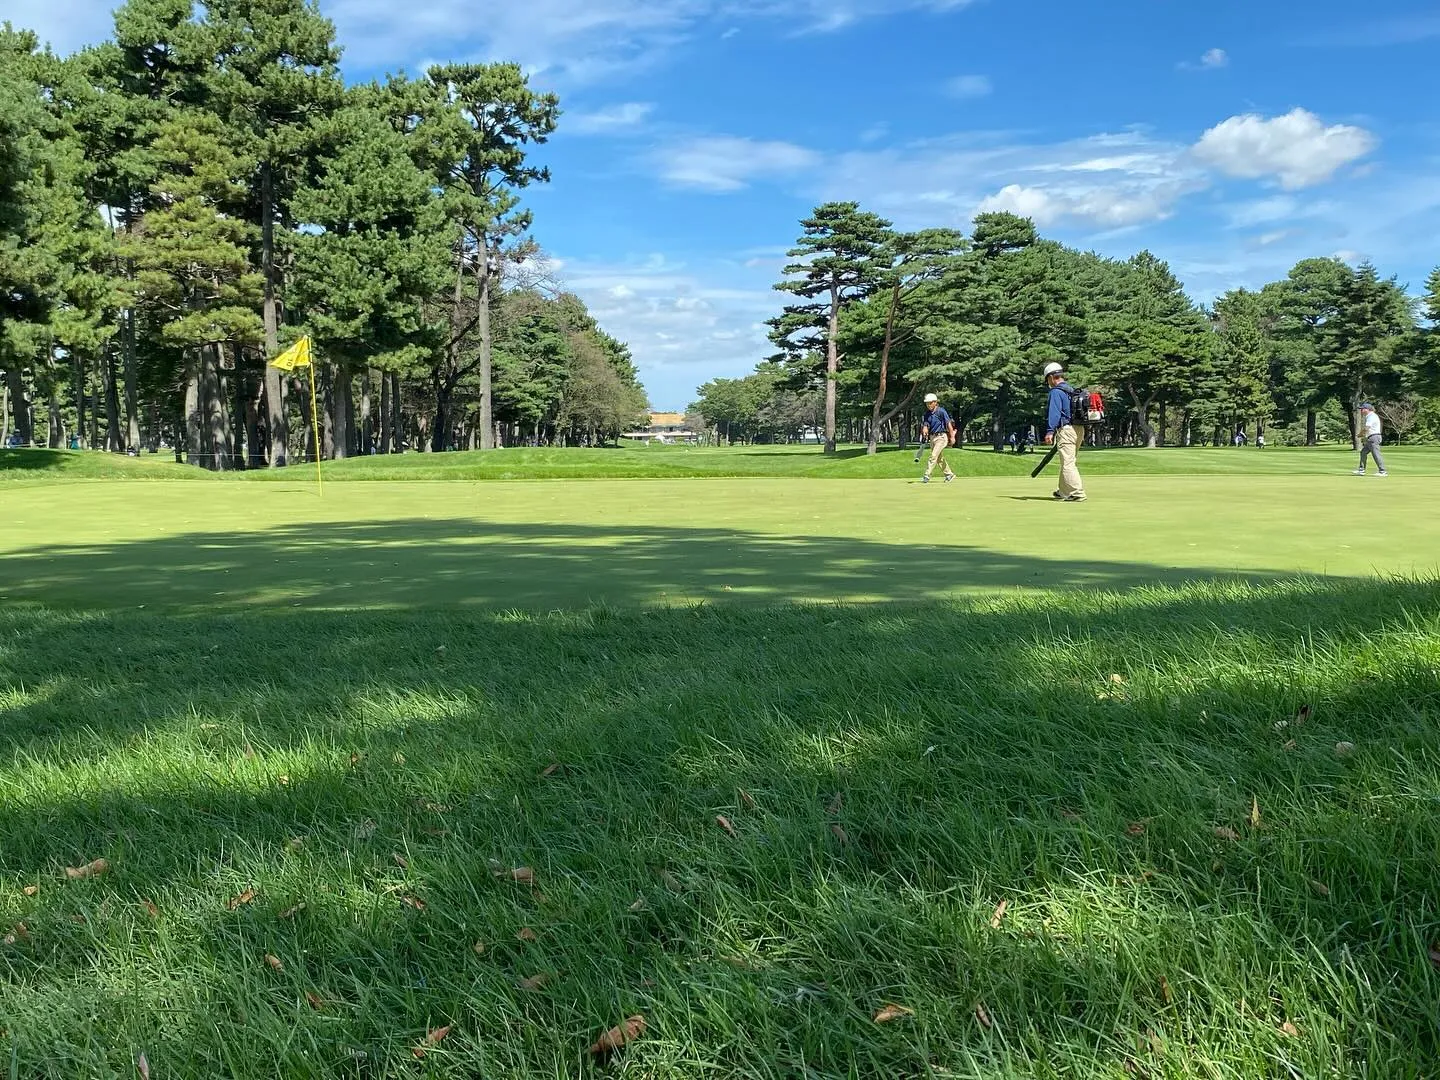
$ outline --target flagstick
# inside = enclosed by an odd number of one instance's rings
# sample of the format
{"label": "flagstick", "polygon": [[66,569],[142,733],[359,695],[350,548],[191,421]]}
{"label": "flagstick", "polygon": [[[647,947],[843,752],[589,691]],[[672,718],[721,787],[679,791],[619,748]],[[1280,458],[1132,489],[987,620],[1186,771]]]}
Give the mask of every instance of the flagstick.
{"label": "flagstick", "polygon": [[318,426],[318,412],[315,381],[315,365],[313,359],[309,365],[312,403],[312,427],[314,435],[316,458],[317,482],[318,493],[323,496],[323,481],[321,471],[321,459],[320,442]]}

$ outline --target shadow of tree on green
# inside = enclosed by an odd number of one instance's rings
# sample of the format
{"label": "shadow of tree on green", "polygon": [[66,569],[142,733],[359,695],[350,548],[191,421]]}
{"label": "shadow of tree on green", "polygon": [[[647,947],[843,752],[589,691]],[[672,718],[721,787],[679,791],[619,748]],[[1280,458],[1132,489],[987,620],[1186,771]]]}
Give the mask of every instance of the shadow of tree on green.
{"label": "shadow of tree on green", "polygon": [[195,611],[233,607],[418,608],[479,606],[533,609],[589,603],[631,604],[680,603],[702,599],[768,601],[862,599],[920,601],[950,588],[989,592],[1013,587],[1120,589],[1228,577],[1257,582],[1289,578],[1283,571],[1231,573],[1203,567],[1166,567],[1120,560],[1041,559],[977,545],[899,545],[844,538],[758,533],[741,529],[545,524],[501,524],[443,519],[422,521],[294,525],[247,532],[201,532],[132,542],[45,544],[0,559],[0,598],[54,606],[139,607]]}

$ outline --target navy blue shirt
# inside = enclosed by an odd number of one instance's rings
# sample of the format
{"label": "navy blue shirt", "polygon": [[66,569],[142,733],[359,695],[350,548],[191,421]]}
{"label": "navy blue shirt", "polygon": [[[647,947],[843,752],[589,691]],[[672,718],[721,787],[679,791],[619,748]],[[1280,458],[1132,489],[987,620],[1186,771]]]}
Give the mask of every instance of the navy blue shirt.
{"label": "navy blue shirt", "polygon": [[1060,384],[1050,389],[1048,401],[1047,434],[1053,434],[1059,427],[1069,425],[1073,422],[1072,417],[1070,396],[1074,389],[1063,379]]}
{"label": "navy blue shirt", "polygon": [[930,438],[943,434],[947,434],[951,421],[950,417],[944,408],[938,405],[935,409],[926,413],[922,420],[923,429]]}

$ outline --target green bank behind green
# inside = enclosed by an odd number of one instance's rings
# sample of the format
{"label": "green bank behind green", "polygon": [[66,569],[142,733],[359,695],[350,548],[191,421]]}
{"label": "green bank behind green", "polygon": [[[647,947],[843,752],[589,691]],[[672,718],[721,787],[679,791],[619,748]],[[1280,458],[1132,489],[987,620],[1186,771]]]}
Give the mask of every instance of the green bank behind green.
{"label": "green bank behind green", "polygon": [[[819,479],[913,478],[920,474],[912,451],[886,447],[872,457],[862,447],[842,446],[838,454],[826,457],[816,446],[667,447],[631,445],[604,449],[509,448],[492,452],[416,453],[371,456],[323,463],[323,475],[332,480],[488,480],[725,477],[801,477]],[[1181,448],[1085,450],[1081,456],[1083,470],[1096,475],[1340,475],[1353,469],[1358,457],[1347,448],[1328,446],[1311,448]],[[296,483],[314,479],[314,465],[299,462],[280,470],[265,469],[218,475],[175,463],[171,454],[127,458],[111,454],[30,449],[0,451],[0,485],[61,478],[130,479],[180,479],[213,483],[256,482]],[[1026,477],[1042,455],[997,454],[988,448],[968,447],[947,452],[953,468],[965,476]],[[1385,455],[1398,474],[1440,476],[1440,449],[1387,446]]]}
{"label": "green bank behind green", "polygon": [[1440,564],[1440,520],[1429,479],[1396,475],[1383,479],[1345,476],[1227,477],[1095,476],[1085,505],[1056,505],[1044,480],[969,477],[954,484],[846,480],[578,481],[567,483],[331,483],[322,495],[306,484],[55,484],[27,488],[0,525],[0,598],[48,606],[198,610],[249,607],[400,608],[479,606],[535,610],[595,603],[657,605],[709,601],[865,601],[940,598],[988,590],[1093,587],[1117,589],[1230,575],[1263,582],[1297,573],[1343,577],[1432,574]]}

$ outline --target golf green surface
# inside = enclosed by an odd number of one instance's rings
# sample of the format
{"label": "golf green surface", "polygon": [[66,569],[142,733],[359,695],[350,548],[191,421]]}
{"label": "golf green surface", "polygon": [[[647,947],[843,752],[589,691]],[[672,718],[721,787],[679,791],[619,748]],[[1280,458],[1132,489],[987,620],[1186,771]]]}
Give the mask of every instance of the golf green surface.
{"label": "golf green surface", "polygon": [[1101,476],[1090,479],[1087,504],[1056,505],[1044,478],[964,477],[950,485],[899,480],[734,479],[641,481],[330,483],[321,494],[301,483],[246,485],[177,482],[28,484],[5,492],[13,507],[0,523],[0,600],[58,607],[200,610],[219,607],[410,608],[481,606],[530,610],[591,604],[648,605],[730,600],[872,601],[935,598],[992,590],[1091,587],[1114,589],[1231,576],[1261,582],[1299,573],[1332,577],[1429,576],[1440,566],[1440,521],[1432,478],[1419,476]]}

